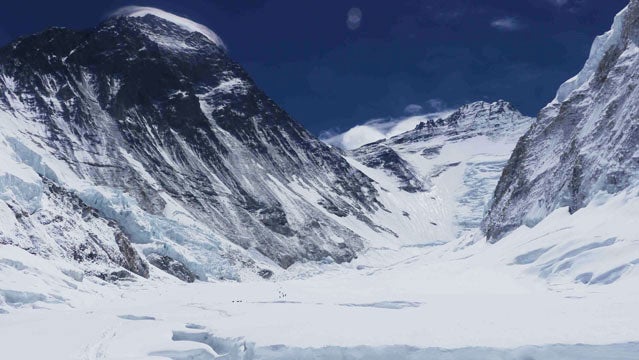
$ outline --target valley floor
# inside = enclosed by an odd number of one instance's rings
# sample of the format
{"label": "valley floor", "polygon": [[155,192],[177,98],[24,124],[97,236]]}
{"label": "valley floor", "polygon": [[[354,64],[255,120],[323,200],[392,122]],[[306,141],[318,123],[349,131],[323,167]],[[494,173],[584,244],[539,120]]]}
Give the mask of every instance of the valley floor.
{"label": "valley floor", "polygon": [[156,270],[150,280],[121,281],[116,285],[84,277],[66,265],[45,260],[11,246],[0,246],[0,293],[5,304],[0,304],[0,352],[3,358],[37,359],[131,359],[158,358],[181,359],[496,359],[636,359],[639,352],[639,280],[636,233],[639,199],[633,191],[598,200],[572,217],[562,208],[532,229],[522,228],[495,245],[467,239],[445,244],[418,244],[396,248],[372,249],[349,265],[298,265],[286,273],[276,274],[275,281],[182,283]]}

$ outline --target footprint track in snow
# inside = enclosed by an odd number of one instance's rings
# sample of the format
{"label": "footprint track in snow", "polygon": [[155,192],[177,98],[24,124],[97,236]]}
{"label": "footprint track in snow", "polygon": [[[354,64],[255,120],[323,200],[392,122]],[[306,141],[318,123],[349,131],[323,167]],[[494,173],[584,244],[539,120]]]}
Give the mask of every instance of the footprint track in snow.
{"label": "footprint track in snow", "polygon": [[106,352],[109,344],[116,335],[119,325],[117,325],[106,329],[100,336],[100,338],[95,342],[86,346],[82,352],[84,354],[83,360],[93,360],[106,359]]}

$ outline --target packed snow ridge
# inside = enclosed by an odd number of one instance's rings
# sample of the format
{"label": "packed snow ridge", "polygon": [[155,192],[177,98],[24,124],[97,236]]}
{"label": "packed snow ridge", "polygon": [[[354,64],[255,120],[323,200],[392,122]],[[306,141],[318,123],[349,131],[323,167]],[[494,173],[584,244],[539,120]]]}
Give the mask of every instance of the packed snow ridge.
{"label": "packed snow ridge", "polygon": [[167,12],[163,10],[151,7],[131,6],[127,6],[119,9],[112,13],[113,17],[123,16],[128,17],[143,17],[149,15],[158,17],[175,24],[188,31],[200,33],[206,37],[212,42],[222,48],[226,49],[226,46],[220,37],[213,31],[209,28],[203,25],[186,18]]}

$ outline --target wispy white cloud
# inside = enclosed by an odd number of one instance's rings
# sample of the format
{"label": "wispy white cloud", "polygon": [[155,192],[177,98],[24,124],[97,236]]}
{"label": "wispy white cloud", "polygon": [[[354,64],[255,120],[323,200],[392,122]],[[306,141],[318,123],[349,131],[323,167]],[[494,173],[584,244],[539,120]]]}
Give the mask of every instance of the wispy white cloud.
{"label": "wispy white cloud", "polygon": [[517,18],[513,17],[503,17],[493,20],[490,24],[492,27],[502,31],[515,31],[523,29],[523,24]]}
{"label": "wispy white cloud", "polygon": [[386,138],[385,134],[373,124],[368,124],[358,125],[343,133],[325,132],[320,135],[320,139],[330,145],[347,150],[355,149],[363,145],[377,141]]}
{"label": "wispy white cloud", "polygon": [[439,112],[446,111],[447,107],[446,103],[442,100],[437,98],[433,98],[428,100],[427,103],[434,111]]}
{"label": "wispy white cloud", "polygon": [[413,115],[418,114],[423,112],[423,108],[421,105],[415,104],[409,104],[411,105],[407,105],[404,110],[404,113],[411,115]]}

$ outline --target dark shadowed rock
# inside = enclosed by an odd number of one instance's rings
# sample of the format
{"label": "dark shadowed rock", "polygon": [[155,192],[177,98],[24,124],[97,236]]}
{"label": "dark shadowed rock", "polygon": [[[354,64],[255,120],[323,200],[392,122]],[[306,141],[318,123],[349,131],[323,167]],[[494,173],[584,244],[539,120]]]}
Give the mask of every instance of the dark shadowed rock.
{"label": "dark shadowed rock", "polygon": [[192,272],[182,263],[168,256],[156,254],[150,254],[146,256],[150,264],[178,278],[179,279],[188,283],[193,283],[197,279],[196,275]]}

